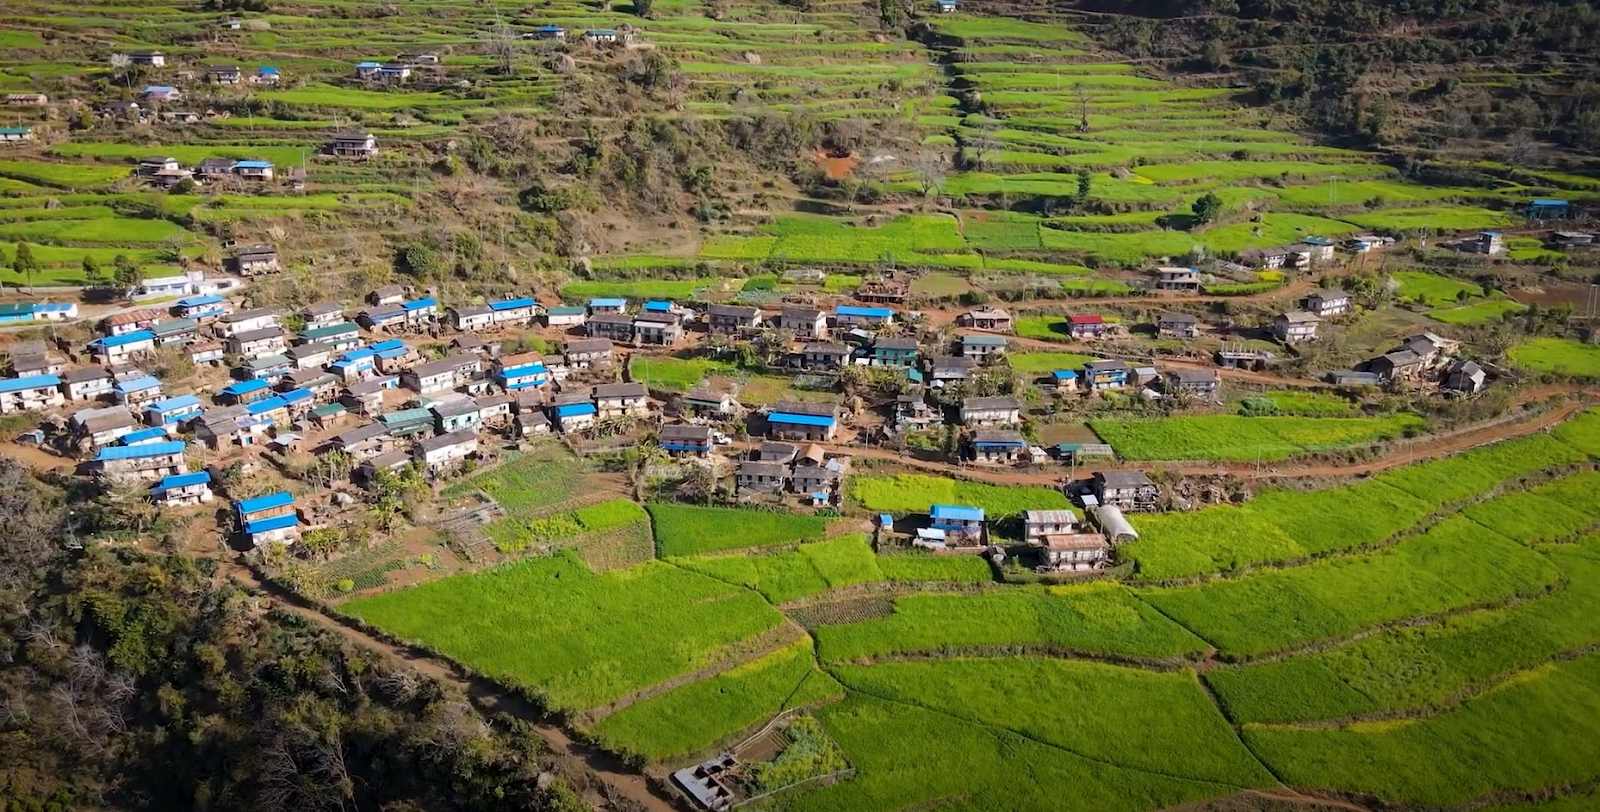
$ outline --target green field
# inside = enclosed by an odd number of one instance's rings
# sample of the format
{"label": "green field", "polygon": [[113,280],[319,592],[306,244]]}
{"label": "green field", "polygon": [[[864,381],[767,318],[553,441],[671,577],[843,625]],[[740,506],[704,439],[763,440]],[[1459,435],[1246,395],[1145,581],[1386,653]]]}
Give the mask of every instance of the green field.
{"label": "green field", "polygon": [[774,603],[780,603],[826,591],[860,584],[890,582],[983,582],[991,579],[990,565],[978,556],[942,557],[908,554],[883,557],[876,555],[863,536],[851,536],[824,541],[801,544],[797,550],[763,555],[736,556],[707,556],[672,559],[673,563],[729,583],[755,590]]}
{"label": "green field", "polygon": [[826,522],[822,518],[766,511],[705,507],[660,503],[653,503],[647,506],[654,523],[659,553],[664,557],[691,555],[734,549],[768,546],[822,538],[826,531]]}
{"label": "green field", "polygon": [[[440,652],[495,679],[531,690],[557,709],[580,709],[601,705],[671,677],[715,664],[731,647],[780,625],[780,616],[754,594],[657,561],[597,576],[567,553],[554,558],[531,560],[471,575],[458,575],[403,591],[347,602],[341,610],[392,634]],[[599,618],[650,618],[647,628],[634,623],[596,623]]]}
{"label": "green field", "polygon": [[1426,306],[1443,307],[1484,296],[1483,288],[1475,284],[1428,273],[1401,271],[1390,274],[1400,285],[1399,297],[1403,300],[1415,301]]}
{"label": "green field", "polygon": [[915,474],[900,474],[891,476],[871,475],[853,476],[848,481],[848,495],[855,502],[869,511],[899,514],[926,513],[933,504],[964,505],[984,508],[990,521],[1017,515],[1026,510],[1044,510],[1070,507],[1064,494],[1052,489],[1033,487],[1005,487],[964,480]]}
{"label": "green field", "polygon": [[1424,427],[1425,421],[1416,415],[1402,414],[1389,417],[1367,418],[1251,417],[1232,415],[1184,416],[1152,420],[1089,420],[1090,428],[1122,458],[1132,460],[1188,460],[1277,461],[1307,454],[1341,450],[1405,436]]}
{"label": "green field", "polygon": [[1512,361],[1523,368],[1537,372],[1584,379],[1600,379],[1600,345],[1585,345],[1569,339],[1543,338],[1534,338],[1510,350],[1508,354]]}
{"label": "green field", "polygon": [[629,373],[631,380],[643,383],[651,390],[683,393],[690,390],[704,381],[707,376],[732,371],[731,365],[707,359],[686,359],[667,357],[650,358],[636,355],[630,358]]}

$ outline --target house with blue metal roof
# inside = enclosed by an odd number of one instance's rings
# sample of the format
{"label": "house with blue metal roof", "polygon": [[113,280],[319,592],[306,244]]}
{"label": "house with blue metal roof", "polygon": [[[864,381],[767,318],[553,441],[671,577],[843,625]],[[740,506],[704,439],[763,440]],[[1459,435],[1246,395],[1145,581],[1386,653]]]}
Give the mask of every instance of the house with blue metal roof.
{"label": "house with blue metal roof", "polygon": [[592,426],[596,420],[597,410],[594,404],[587,401],[556,405],[551,411],[551,420],[562,433],[580,430]]}
{"label": "house with blue metal roof", "polygon": [[255,547],[262,547],[272,543],[291,544],[298,540],[300,535],[298,514],[290,513],[252,521],[244,524],[242,530],[243,537]]}
{"label": "house with blue metal roof", "polygon": [[628,300],[621,298],[592,298],[589,303],[589,315],[614,314],[620,314],[625,312]]}
{"label": "house with blue metal roof", "polygon": [[21,411],[40,410],[63,405],[65,401],[59,376],[45,374],[6,379],[0,379],[0,414],[9,414]]}
{"label": "house with blue metal roof", "polygon": [[857,327],[874,328],[892,323],[895,313],[891,308],[841,305],[836,307],[834,315],[834,326],[842,328]]}
{"label": "house with blue metal roof", "polygon": [[169,441],[171,438],[163,428],[155,427],[134,430],[117,438],[116,445],[130,446]]}
{"label": "house with blue metal roof", "polygon": [[404,302],[401,305],[406,323],[413,325],[423,324],[436,318],[439,310],[438,302],[429,296]]}
{"label": "house with blue metal roof", "polygon": [[153,353],[156,348],[156,340],[154,335],[148,328],[114,336],[104,336],[91,341],[88,346],[93,356],[104,363],[113,365],[127,363],[133,358],[143,354]]}
{"label": "house with blue metal roof", "polygon": [[981,545],[983,541],[985,517],[985,511],[981,507],[935,504],[930,507],[930,528],[944,532],[947,542],[956,543],[963,541]]}
{"label": "house with blue metal roof", "polygon": [[77,318],[79,314],[77,302],[61,302],[57,303],[43,302],[31,304],[31,307],[34,321],[63,321]]}
{"label": "house with blue metal roof", "polygon": [[187,447],[183,441],[162,441],[130,446],[103,446],[90,465],[104,477],[131,479],[153,482],[171,475],[187,473],[187,466],[184,456]]}
{"label": "house with blue metal roof", "polygon": [[235,502],[234,506],[237,519],[242,526],[250,522],[280,516],[293,514],[295,510],[295,498],[287,491],[277,492]]}
{"label": "house with blue metal roof", "polygon": [[181,507],[209,503],[213,498],[213,493],[210,487],[211,475],[203,471],[168,476],[161,479],[152,489],[150,494],[153,501],[165,507]]}
{"label": "house with blue metal roof", "polygon": [[549,373],[539,353],[531,352],[502,356],[495,361],[492,376],[504,388],[509,391],[544,386],[549,380]]}
{"label": "house with blue metal roof", "polygon": [[204,409],[199,398],[191,393],[154,401],[145,405],[143,412],[146,424],[161,427],[175,425],[199,416]]}
{"label": "house with blue metal roof", "polygon": [[224,402],[234,404],[246,404],[271,396],[271,384],[264,380],[252,379],[233,383],[221,389],[219,394]]}
{"label": "house with blue metal roof", "polygon": [[487,307],[493,315],[493,323],[497,326],[531,325],[537,316],[539,308],[537,301],[530,297],[517,297],[488,303]]}
{"label": "house with blue metal roof", "polygon": [[242,179],[256,181],[269,181],[273,178],[275,166],[272,162],[264,160],[240,160],[233,165],[233,173]]}
{"label": "house with blue metal roof", "polygon": [[1028,443],[1020,432],[1008,429],[980,429],[973,434],[972,445],[975,459],[980,462],[999,464],[1015,464],[1022,461],[1028,453]]}
{"label": "house with blue metal roof", "polygon": [[617,30],[606,28],[587,29],[584,33],[585,41],[592,44],[605,44],[618,42],[619,36]]}
{"label": "house with blue metal roof", "polygon": [[831,403],[810,403],[795,401],[783,401],[772,407],[767,416],[768,434],[775,439],[821,442],[831,441],[838,431],[837,406]]}
{"label": "house with blue metal roof", "polygon": [[161,398],[163,394],[160,380],[152,376],[145,375],[116,383],[113,387],[113,396],[117,403],[131,406],[143,404]]}
{"label": "house with blue metal roof", "polygon": [[538,39],[551,40],[560,40],[565,38],[565,29],[559,25],[547,24],[537,27],[534,33]]}
{"label": "house with blue metal roof", "polygon": [[174,307],[174,314],[181,318],[194,319],[198,321],[212,319],[225,315],[231,310],[224,298],[215,294],[208,294],[188,297],[179,300]]}

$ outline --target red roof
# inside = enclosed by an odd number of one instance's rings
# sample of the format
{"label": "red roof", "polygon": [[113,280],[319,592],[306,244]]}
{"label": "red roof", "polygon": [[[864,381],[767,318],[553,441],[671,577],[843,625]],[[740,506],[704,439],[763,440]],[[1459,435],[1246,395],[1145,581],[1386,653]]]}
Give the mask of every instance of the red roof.
{"label": "red roof", "polygon": [[1104,320],[1102,316],[1096,315],[1074,315],[1069,317],[1069,322],[1074,325],[1104,324]]}

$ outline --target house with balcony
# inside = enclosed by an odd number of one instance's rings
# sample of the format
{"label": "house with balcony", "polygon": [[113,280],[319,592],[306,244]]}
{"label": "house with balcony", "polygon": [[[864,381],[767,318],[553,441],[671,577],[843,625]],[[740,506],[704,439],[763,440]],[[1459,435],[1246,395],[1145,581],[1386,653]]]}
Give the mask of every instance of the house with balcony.
{"label": "house with balcony", "polygon": [[772,407],[767,415],[768,433],[773,439],[818,442],[829,442],[836,436],[838,428],[837,405],[832,403],[812,403],[796,401],[781,401]]}
{"label": "house with balcony", "polygon": [[379,154],[375,136],[369,133],[342,133],[334,135],[327,147],[329,153],[336,157],[355,159],[369,159]]}
{"label": "house with balcony", "polygon": [[251,379],[232,383],[219,390],[219,397],[224,403],[238,405],[248,404],[271,396],[271,384],[264,380]]}
{"label": "house with balcony", "polygon": [[567,365],[575,369],[587,369],[597,366],[607,366],[612,362],[614,354],[612,343],[607,339],[598,338],[584,340],[568,341],[562,354]]}
{"label": "house with balcony", "polygon": [[627,314],[615,313],[603,313],[590,316],[585,324],[585,331],[589,337],[624,343],[632,342],[634,334],[634,319]]}
{"label": "house with balcony", "polygon": [[458,354],[437,361],[417,365],[400,376],[402,385],[421,394],[431,394],[448,391],[465,385],[482,373],[482,360],[476,355]]}
{"label": "house with balcony", "polygon": [[1147,512],[1156,510],[1159,497],[1159,488],[1144,472],[1133,470],[1116,471],[1094,471],[1090,486],[1098,505],[1115,507],[1124,512]]}
{"label": "house with balcony", "polygon": [[682,338],[684,333],[681,318],[676,312],[642,312],[633,319],[633,338],[637,343],[646,345],[669,346],[677,344]]}
{"label": "house with balcony", "polygon": [[325,301],[306,306],[301,312],[307,330],[346,323],[343,306],[335,302]]}
{"label": "house with balcony", "polygon": [[828,342],[810,342],[803,346],[800,356],[804,369],[827,371],[836,371],[848,364],[851,353],[850,348],[843,344]]}
{"label": "house with balcony", "polygon": [[1200,334],[1198,317],[1192,314],[1171,312],[1160,314],[1157,318],[1157,329],[1158,337],[1184,339],[1184,340],[1198,338]]}
{"label": "house with balcony", "polygon": [[1195,268],[1163,267],[1156,269],[1155,289],[1161,291],[1170,291],[1188,293],[1199,293],[1201,285],[1200,272]]}
{"label": "house with balcony", "polygon": [[789,478],[789,467],[783,463],[746,460],[739,463],[735,476],[736,493],[740,495],[755,494],[778,494],[782,492]]}
{"label": "house with balcony", "polygon": [[941,531],[950,546],[981,546],[984,540],[985,530],[985,511],[981,507],[935,504],[930,507],[930,529]]}
{"label": "house with balcony", "polygon": [[542,355],[535,352],[524,353],[502,356],[494,362],[493,376],[497,383],[505,389],[512,392],[531,387],[543,387],[550,381],[550,374],[543,362]]}
{"label": "house with balcony", "polygon": [[193,506],[211,502],[214,497],[210,487],[211,477],[208,472],[201,471],[168,476],[161,479],[151,490],[151,500],[164,507],[175,508]]}
{"label": "house with balcony", "polygon": [[659,446],[673,456],[689,455],[697,457],[707,457],[713,449],[711,429],[705,426],[683,425],[661,425],[657,435]]}
{"label": "house with balcony", "polygon": [[959,418],[963,424],[969,427],[1007,426],[1020,424],[1021,404],[1016,398],[1005,396],[993,396],[991,397],[970,397],[962,400],[959,412]]}
{"label": "house with balcony", "polygon": [[60,374],[61,390],[66,399],[71,402],[96,400],[111,393],[114,385],[114,377],[104,367],[91,367],[67,370]]}
{"label": "house with balcony", "polygon": [[979,429],[974,433],[971,443],[974,459],[980,463],[1001,464],[1016,464],[1028,459],[1028,443],[1019,431],[1004,429]]}
{"label": "house with balcony", "polygon": [[276,310],[265,308],[256,308],[224,315],[218,319],[216,328],[219,335],[225,338],[238,334],[274,327],[281,327],[279,316]]}
{"label": "house with balcony", "polygon": [[62,406],[67,402],[62,392],[62,379],[56,375],[42,374],[16,378],[0,379],[0,414],[10,414],[23,411],[35,411]]}
{"label": "house with balcony", "polygon": [[1353,308],[1353,302],[1350,294],[1343,291],[1327,289],[1321,289],[1310,294],[1302,300],[1301,305],[1303,310],[1323,318],[1339,316],[1352,312]]}
{"label": "house with balcony", "polygon": [[485,305],[454,305],[446,309],[447,317],[452,326],[458,330],[472,332],[489,329],[494,326],[494,313]]}
{"label": "house with balcony", "polygon": [[760,326],[762,314],[759,308],[753,306],[722,304],[711,304],[706,315],[709,333],[727,335],[738,335],[755,330]]}
{"label": "house with balcony", "polygon": [[1273,334],[1280,341],[1286,344],[1293,344],[1316,339],[1321,318],[1307,311],[1293,311],[1278,314],[1273,322]]}
{"label": "house with balcony", "polygon": [[550,417],[557,430],[563,433],[569,433],[591,428],[596,421],[597,408],[585,395],[585,400],[562,402],[560,398],[550,409]]}
{"label": "house with balcony", "polygon": [[853,328],[876,329],[887,325],[893,322],[895,313],[892,309],[883,307],[867,307],[842,305],[835,308],[834,321],[835,326],[845,329]]}
{"label": "house with balcony", "polygon": [[623,416],[647,417],[649,413],[648,393],[643,382],[603,384],[593,387],[593,399],[597,409],[598,417],[602,419]]}
{"label": "house with balcony", "polygon": [[557,306],[546,308],[544,312],[544,319],[547,327],[583,327],[587,319],[587,309],[579,306]]}
{"label": "house with balcony", "polygon": [[1014,331],[1014,324],[1011,314],[1006,310],[994,308],[975,308],[957,316],[956,323],[958,327],[984,330],[993,332],[1010,333]]}
{"label": "house with balcony", "polygon": [[539,309],[537,301],[530,297],[515,297],[489,302],[487,306],[493,314],[494,325],[498,327],[531,326],[537,317]]}
{"label": "house with balcony", "polygon": [[784,307],[778,317],[778,329],[791,331],[796,340],[805,341],[825,340],[829,335],[826,315],[822,310],[802,307]]}
{"label": "house with balcony", "polygon": [[1125,388],[1133,379],[1132,368],[1123,361],[1111,359],[1101,359],[1085,363],[1082,385],[1093,391]]}
{"label": "house with balcony", "polygon": [[479,451],[479,438],[475,429],[465,429],[424,439],[415,446],[414,457],[430,474],[438,475],[460,468],[464,461],[477,455]]}
{"label": "house with balcony", "polygon": [[1006,351],[1007,347],[1007,341],[1003,336],[978,334],[970,334],[960,336],[960,347],[962,357],[981,364],[986,364]]}
{"label": "house with balcony", "polygon": [[174,313],[181,318],[194,320],[198,323],[208,323],[233,311],[225,298],[215,294],[204,294],[181,299],[175,304]]}
{"label": "house with balcony", "polygon": [[102,446],[91,464],[91,468],[104,479],[127,479],[150,482],[156,482],[166,477],[187,472],[187,464],[184,456],[187,446],[183,441],[168,441],[130,446]]}
{"label": "house with balcony", "polygon": [[1069,334],[1073,339],[1084,340],[1095,339],[1100,337],[1109,331],[1109,327],[1103,316],[1091,314],[1079,314],[1068,316],[1068,328]]}
{"label": "house with balcony", "polygon": [[283,353],[287,348],[287,336],[281,327],[272,326],[263,328],[233,333],[225,341],[228,352],[249,359],[253,359]]}
{"label": "house with balcony", "polygon": [[156,349],[155,336],[148,330],[139,330],[121,335],[101,337],[90,342],[88,346],[93,357],[101,363],[108,365],[119,365],[126,364],[140,357],[154,353]]}
{"label": "house with balcony", "polygon": [[908,337],[876,337],[872,343],[870,359],[873,366],[891,367],[906,369],[914,368],[917,362],[918,346],[916,339]]}
{"label": "house with balcony", "polygon": [[232,270],[242,276],[249,277],[276,273],[281,270],[277,251],[272,245],[256,244],[237,249],[229,260],[229,264]]}
{"label": "house with balcony", "polygon": [[359,326],[348,322],[340,322],[307,328],[300,333],[297,342],[303,345],[310,344],[320,345],[336,353],[349,351],[362,345]]}
{"label": "house with balcony", "polygon": [[1206,400],[1217,400],[1220,390],[1220,376],[1213,370],[1173,369],[1163,373],[1163,390],[1170,395],[1182,394]]}
{"label": "house with balcony", "polygon": [[148,403],[144,406],[143,413],[146,424],[155,427],[175,427],[200,415],[204,411],[201,402],[193,393],[160,399]]}

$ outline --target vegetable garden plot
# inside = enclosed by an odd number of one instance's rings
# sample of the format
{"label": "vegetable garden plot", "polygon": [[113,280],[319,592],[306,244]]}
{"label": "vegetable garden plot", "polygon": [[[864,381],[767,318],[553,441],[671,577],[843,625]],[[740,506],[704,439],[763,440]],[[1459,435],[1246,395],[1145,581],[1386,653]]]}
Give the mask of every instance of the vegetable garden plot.
{"label": "vegetable garden plot", "polygon": [[992,579],[989,565],[979,556],[936,557],[928,555],[877,556],[863,536],[851,536],[801,545],[797,550],[765,555],[704,556],[672,559],[673,563],[729,583],[756,590],[773,603],[781,603],[829,590],[858,584],[891,581],[931,582],[936,581],[980,582]]}
{"label": "vegetable garden plot", "polygon": [[652,503],[646,507],[653,519],[660,555],[670,557],[796,542],[807,539],[822,539],[826,532],[826,521],[819,517],[755,510],[702,507],[663,503]]}

